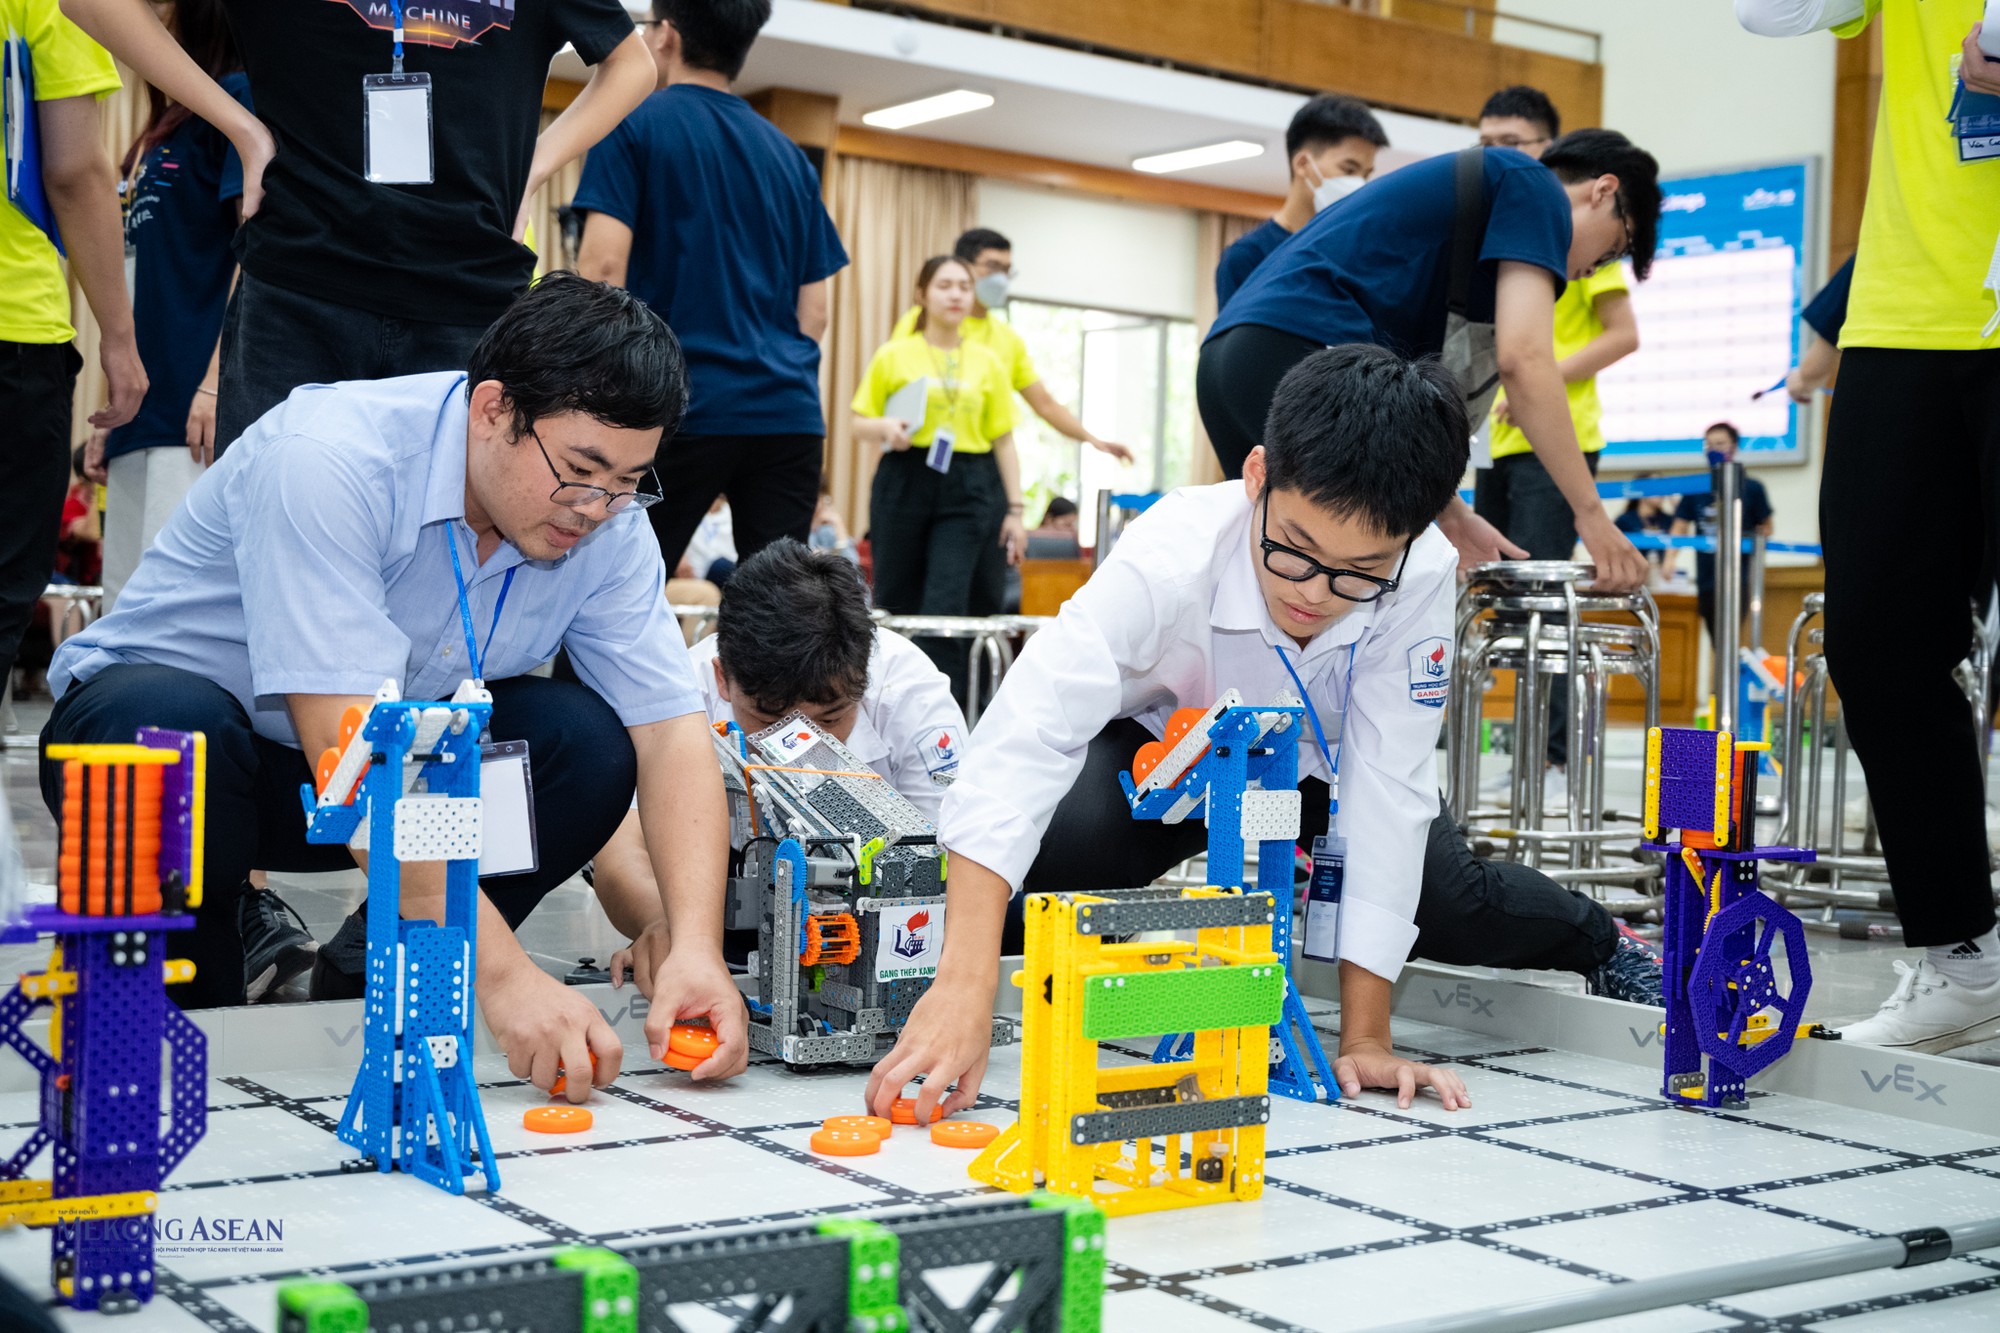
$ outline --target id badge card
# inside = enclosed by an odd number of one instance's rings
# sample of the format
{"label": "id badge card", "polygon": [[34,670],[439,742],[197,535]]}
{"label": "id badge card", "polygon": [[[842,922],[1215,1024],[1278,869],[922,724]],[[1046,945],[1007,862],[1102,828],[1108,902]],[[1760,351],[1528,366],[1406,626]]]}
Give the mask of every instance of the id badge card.
{"label": "id badge card", "polygon": [[933,470],[941,474],[948,473],[951,465],[955,439],[955,435],[949,428],[940,426],[937,430],[929,447],[927,465]]}
{"label": "id badge card", "polygon": [[516,741],[482,743],[480,781],[482,812],[482,833],[479,878],[529,873],[538,869],[538,848],[528,742]]}
{"label": "id badge card", "polygon": [[1305,901],[1305,926],[1301,952],[1307,958],[1326,963],[1337,963],[1339,959],[1339,914],[1344,883],[1345,841],[1336,834],[1315,836],[1312,851],[1312,868]]}
{"label": "id badge card", "polygon": [[1951,74],[1957,84],[1949,115],[1961,164],[2000,158],[2000,97],[1970,91],[1960,79],[1961,53],[1954,52],[1951,58]]}
{"label": "id badge card", "polygon": [[428,72],[365,75],[363,81],[363,173],[372,184],[434,184],[432,105],[432,79]]}

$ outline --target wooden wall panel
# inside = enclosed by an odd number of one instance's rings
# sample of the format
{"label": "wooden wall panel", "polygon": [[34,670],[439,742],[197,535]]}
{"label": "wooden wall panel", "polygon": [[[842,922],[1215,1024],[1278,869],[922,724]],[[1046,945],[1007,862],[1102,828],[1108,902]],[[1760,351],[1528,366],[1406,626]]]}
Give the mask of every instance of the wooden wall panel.
{"label": "wooden wall panel", "polygon": [[1875,23],[1860,37],[1839,42],[1836,71],[1835,131],[1830,193],[1829,274],[1843,264],[1857,247],[1869,176],[1882,73],[1880,23]]}

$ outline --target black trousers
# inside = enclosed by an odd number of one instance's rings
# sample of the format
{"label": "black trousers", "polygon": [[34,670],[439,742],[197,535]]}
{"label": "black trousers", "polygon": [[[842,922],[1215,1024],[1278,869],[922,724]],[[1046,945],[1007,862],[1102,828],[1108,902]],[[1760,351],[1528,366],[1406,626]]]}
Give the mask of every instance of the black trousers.
{"label": "black trousers", "polygon": [[1312,340],[1262,326],[1240,325],[1203,344],[1199,355],[1196,383],[1197,403],[1203,425],[1226,478],[1241,478],[1243,463],[1252,449],[1263,443],[1265,420],[1280,380],[1298,362],[1324,346]]}
{"label": "black trousers", "polygon": [[[1523,865],[1475,859],[1442,809],[1428,831],[1416,925],[1420,932],[1411,956],[1449,965],[1548,969],[1587,973],[1612,956],[1619,940],[1615,924],[1600,905]],[[1207,847],[1206,827],[1194,820],[1175,825],[1133,819],[1118,781],[1140,746],[1155,738],[1135,719],[1118,719],[1092,740],[1082,775],[1058,807],[1039,854],[1023,882],[1024,893],[1144,886]],[[1300,844],[1309,850],[1311,834],[1326,827],[1330,802],[1327,783],[1311,777],[1300,783],[1303,807]],[[1005,951],[1020,951],[1021,895],[1010,906]]]}
{"label": "black trousers", "polygon": [[[1506,456],[1476,473],[1474,509],[1514,544],[1528,551],[1530,559],[1568,561],[1577,543],[1573,511],[1538,457],[1529,453]],[[1551,717],[1546,757],[1551,764],[1565,765],[1567,756],[1566,722],[1569,688],[1567,676],[1557,675],[1550,678],[1547,696]],[[1593,478],[1601,461],[1598,451],[1583,455]]]}
{"label": "black trousers", "polygon": [[64,501],[70,478],[72,394],[82,359],[71,344],[26,344],[0,341],[0,442],[0,541],[0,685],[12,670],[19,646],[54,568]]}
{"label": "black trousers", "polygon": [[487,326],[439,324],[380,315],[269,284],[243,271],[228,302],[222,336],[216,435],[217,456],[263,415],[301,385],[464,369]]}
{"label": "black trousers", "polygon": [[[1006,561],[998,539],[1007,508],[1004,485],[992,454],[956,453],[948,472],[941,474],[926,465],[926,448],[886,453],[875,474],[871,499],[870,525],[876,605],[891,613],[951,616],[997,615],[1003,603]],[[950,679],[955,697],[964,702],[968,672],[969,641],[918,637],[916,641]]]}
{"label": "black trousers", "polygon": [[670,577],[680,561],[698,525],[718,496],[727,496],[739,563],[782,536],[807,542],[819,496],[824,454],[824,437],[816,434],[680,436],[664,441],[654,463],[666,498],[648,511]]}
{"label": "black trousers", "polygon": [[[243,943],[237,925],[237,905],[245,878],[252,867],[285,872],[348,870],[355,863],[344,845],[306,843],[299,787],[313,778],[303,753],[255,733],[240,702],[213,681],[177,668],[148,665],[111,666],[63,693],[42,734],[42,743],[130,742],[139,726],[205,732],[208,752],[204,893],[193,930],[171,936],[169,954],[195,960],[196,976],[174,992],[183,1009],[245,1003]],[[548,892],[568,879],[610,838],[630,804],[637,766],[626,730],[608,704],[581,684],[522,677],[489,683],[495,704],[490,726],[494,739],[528,741],[540,867],[533,873],[490,878],[480,885],[511,927],[517,927]],[[44,759],[41,766],[42,793],[52,814],[61,809],[61,763]]]}
{"label": "black trousers", "polygon": [[2000,350],[1956,351],[1856,348],[1845,352],[1831,418],[1819,503],[1826,572],[1825,649],[1829,671],[1872,799],[1906,944],[1941,947],[1979,935],[1995,926],[1980,758],[1974,719],[1951,673],[1971,647],[1970,614],[1975,598],[1984,600],[2000,514]]}

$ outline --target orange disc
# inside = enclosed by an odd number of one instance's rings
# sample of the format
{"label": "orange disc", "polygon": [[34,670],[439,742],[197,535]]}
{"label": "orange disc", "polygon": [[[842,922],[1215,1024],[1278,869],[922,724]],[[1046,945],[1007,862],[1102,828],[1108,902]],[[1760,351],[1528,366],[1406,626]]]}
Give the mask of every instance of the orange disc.
{"label": "orange disc", "polygon": [[524,1113],[523,1124],[527,1130],[543,1133],[575,1133],[590,1129],[594,1118],[589,1110],[579,1106],[556,1105],[530,1108]]}
{"label": "orange disc", "polygon": [[871,1133],[882,1139],[889,1138],[893,1130],[892,1122],[876,1116],[850,1116],[830,1117],[823,1121],[822,1128],[828,1131],[859,1131]]}
{"label": "orange disc", "polygon": [[879,1152],[882,1139],[867,1129],[832,1129],[824,1128],[813,1133],[810,1140],[810,1148],[816,1153],[832,1156],[863,1156]]}
{"label": "orange disc", "polygon": [[1132,761],[1131,774],[1135,781],[1143,781],[1158,765],[1164,758],[1170,747],[1164,741],[1153,741],[1143,744],[1135,753]]}
{"label": "orange disc", "polygon": [[929,1130],[931,1141],[935,1144],[949,1147],[971,1149],[983,1148],[998,1136],[999,1130],[997,1126],[982,1121],[947,1121],[933,1124]]}
{"label": "orange disc", "polygon": [[691,1071],[713,1055],[719,1044],[719,1038],[712,1029],[688,1024],[676,1024],[671,1028],[666,1051],[661,1054],[662,1062],[673,1068]]}
{"label": "orange disc", "polygon": [[[566,1080],[567,1070],[559,1065],[559,1073],[549,1091],[551,1097],[562,1095],[566,1092]],[[593,1052],[590,1056],[592,1072],[592,1083],[597,1067],[597,1058]]]}
{"label": "orange disc", "polygon": [[[916,1099],[900,1098],[892,1102],[891,1119],[895,1124],[910,1125],[919,1124],[916,1115]],[[944,1117],[940,1108],[934,1105],[932,1109],[931,1120],[933,1124]]]}

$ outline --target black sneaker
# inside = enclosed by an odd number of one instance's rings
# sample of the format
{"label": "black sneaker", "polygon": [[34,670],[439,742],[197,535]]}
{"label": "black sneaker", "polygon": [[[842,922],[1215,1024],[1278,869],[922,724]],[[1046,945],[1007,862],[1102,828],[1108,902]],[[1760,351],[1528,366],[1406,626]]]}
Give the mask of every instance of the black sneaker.
{"label": "black sneaker", "polygon": [[244,946],[246,996],[249,1003],[260,1002],[312,967],[319,947],[299,915],[277,894],[269,889],[259,890],[245,884],[239,898],[238,923]]}
{"label": "black sneaker", "polygon": [[1662,960],[1649,944],[1639,937],[1621,928],[1616,948],[1612,956],[1586,977],[1588,992],[1592,994],[1660,1008],[1664,1008]]}

